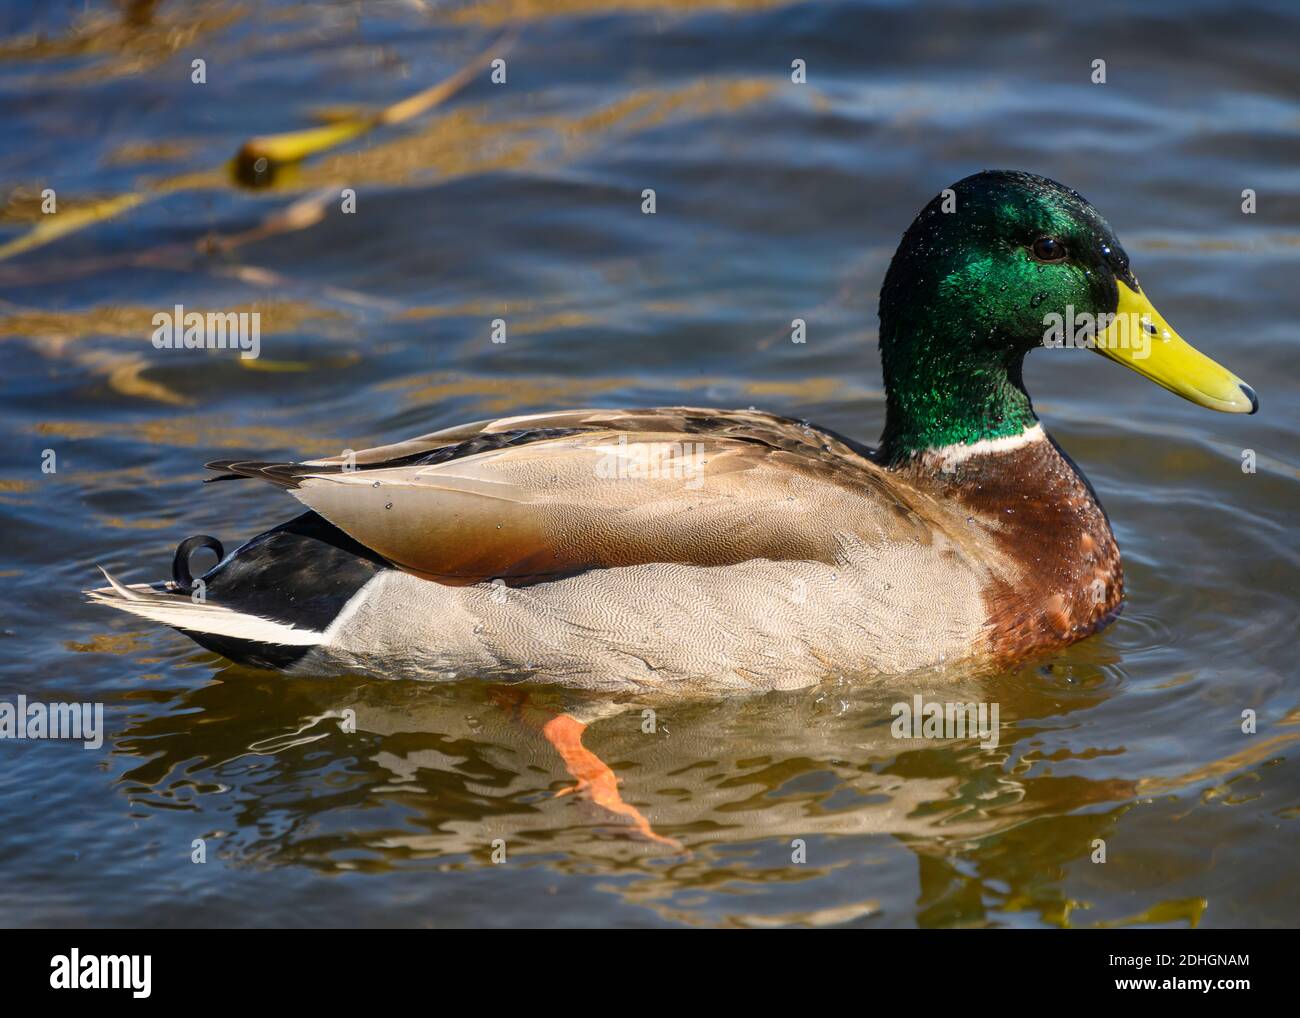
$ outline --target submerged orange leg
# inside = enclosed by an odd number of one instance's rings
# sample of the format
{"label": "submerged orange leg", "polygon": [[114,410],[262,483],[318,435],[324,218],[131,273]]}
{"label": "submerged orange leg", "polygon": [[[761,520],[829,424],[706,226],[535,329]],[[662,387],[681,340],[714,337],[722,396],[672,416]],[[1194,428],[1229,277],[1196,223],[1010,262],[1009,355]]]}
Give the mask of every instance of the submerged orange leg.
{"label": "submerged orange leg", "polygon": [[654,832],[647,818],[637,809],[623,800],[618,792],[616,775],[600,758],[582,745],[581,738],[587,726],[569,715],[561,714],[543,724],[542,733],[558,752],[577,785],[558,794],[587,791],[594,802],[609,811],[629,818],[638,832],[649,840],[679,849],[683,846],[676,840],[662,836]]}

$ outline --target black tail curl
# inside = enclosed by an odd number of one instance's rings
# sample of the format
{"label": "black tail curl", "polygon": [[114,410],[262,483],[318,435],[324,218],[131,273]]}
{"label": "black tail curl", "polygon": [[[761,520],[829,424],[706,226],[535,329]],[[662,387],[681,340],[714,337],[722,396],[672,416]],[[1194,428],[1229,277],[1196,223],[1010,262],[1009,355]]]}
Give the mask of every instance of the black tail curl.
{"label": "black tail curl", "polygon": [[225,558],[224,549],[220,541],[208,535],[195,535],[184,540],[176,547],[172,567],[173,582],[180,593],[189,593],[193,589],[194,579],[190,571],[189,560],[192,554],[199,549],[206,548],[211,550],[216,554],[218,563]]}

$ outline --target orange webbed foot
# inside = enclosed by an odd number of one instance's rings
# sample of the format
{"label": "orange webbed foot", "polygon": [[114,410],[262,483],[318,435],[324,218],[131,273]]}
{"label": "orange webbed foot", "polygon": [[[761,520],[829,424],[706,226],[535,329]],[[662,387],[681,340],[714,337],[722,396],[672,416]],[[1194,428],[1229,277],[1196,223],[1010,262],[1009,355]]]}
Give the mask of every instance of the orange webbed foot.
{"label": "orange webbed foot", "polygon": [[581,738],[587,726],[569,715],[561,713],[542,726],[542,733],[557,750],[570,774],[576,779],[576,785],[558,792],[556,797],[578,792],[588,792],[592,801],[609,811],[630,819],[636,831],[648,840],[680,850],[682,846],[677,840],[658,835],[652,828],[647,818],[635,807],[624,801],[618,791],[616,775],[600,758],[582,745]]}

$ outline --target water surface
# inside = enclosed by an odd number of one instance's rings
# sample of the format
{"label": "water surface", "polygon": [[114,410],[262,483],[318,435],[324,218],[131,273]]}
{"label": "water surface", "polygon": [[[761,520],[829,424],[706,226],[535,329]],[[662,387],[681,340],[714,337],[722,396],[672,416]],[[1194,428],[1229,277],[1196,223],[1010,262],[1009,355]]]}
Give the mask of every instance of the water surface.
{"label": "water surface", "polygon": [[[41,220],[40,190],[52,186],[64,211],[133,192],[148,199],[118,216],[0,262],[0,699],[102,701],[108,738],[97,752],[66,743],[0,742],[0,922],[10,925],[474,925],[1293,926],[1299,922],[1300,720],[1296,694],[1297,317],[1300,208],[1297,14],[1291,4],[1078,5],[1071,11],[1020,4],[554,2],[237,4],[223,1],[111,4],[8,4],[0,17],[0,244]],[[1125,554],[1129,603],[1117,626],[1067,652],[994,677],[936,676],[900,687],[839,681],[801,693],[663,707],[649,735],[638,705],[593,723],[586,740],[623,778],[623,794],[690,852],[667,854],[578,796],[536,726],[536,711],[563,700],[547,690],[522,707],[474,681],[442,687],[341,677],[314,681],[237,668],[174,633],[81,603],[99,563],[131,582],[162,578],[179,539],[209,532],[231,545],[289,516],[295,506],[270,487],[198,484],[206,458],[304,458],[500,414],[583,405],[755,405],[873,441],[884,421],[874,317],[879,280],[900,234],[930,195],[968,172],[1017,167],[1065,181],[1093,200],[1123,239],[1146,290],[1184,336],[1257,386],[1262,413],[1232,418],[1195,408],[1084,351],[1040,351],[1026,377],[1047,426],[1097,486]],[[401,100],[509,42],[505,85],[481,73],[434,110],[319,157],[259,191],[237,186],[222,167],[247,138]],[[262,311],[262,358],[153,349],[151,317],[174,306]],[[890,705],[913,694],[1000,703],[1001,740],[901,743],[889,736]],[[495,317],[510,320],[508,343],[489,342]],[[807,344],[788,342],[794,317],[808,321]],[[343,186],[356,190],[357,214],[338,210]],[[807,84],[789,81],[793,59],[807,61]],[[206,60],[207,84],[189,82],[194,58]],[[657,214],[641,214],[643,189],[656,190]],[[1244,188],[1256,190],[1258,213],[1241,213]],[[1093,60],[1106,60],[1107,83],[1090,82]],[[207,863],[191,862],[193,840],[206,839]]]}

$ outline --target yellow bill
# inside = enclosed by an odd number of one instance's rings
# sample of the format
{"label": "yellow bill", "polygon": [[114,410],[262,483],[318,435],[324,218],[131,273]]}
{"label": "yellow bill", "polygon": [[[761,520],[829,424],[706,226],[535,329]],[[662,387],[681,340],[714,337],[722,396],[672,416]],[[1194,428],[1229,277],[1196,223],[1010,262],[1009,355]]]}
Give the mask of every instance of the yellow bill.
{"label": "yellow bill", "polygon": [[1115,321],[1097,336],[1097,351],[1195,404],[1227,413],[1254,413],[1258,408],[1258,400],[1253,389],[1240,378],[1184,341],[1169,325],[1143,293],[1117,280],[1118,304]]}

